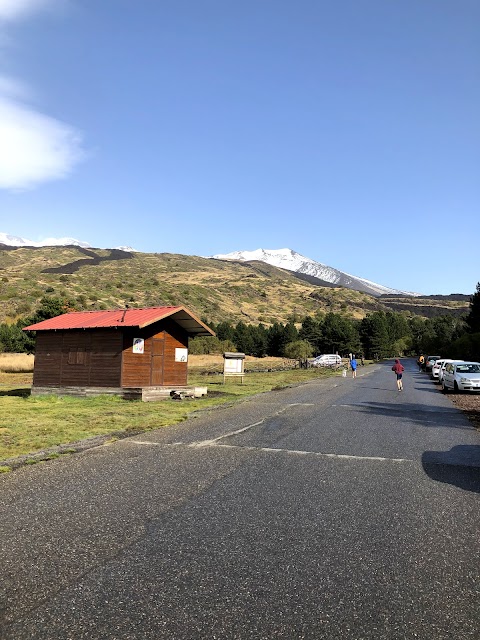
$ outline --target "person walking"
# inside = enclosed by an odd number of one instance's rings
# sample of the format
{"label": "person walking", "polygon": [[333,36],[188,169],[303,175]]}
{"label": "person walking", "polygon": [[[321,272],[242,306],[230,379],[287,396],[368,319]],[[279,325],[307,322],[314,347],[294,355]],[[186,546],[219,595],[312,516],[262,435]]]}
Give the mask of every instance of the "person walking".
{"label": "person walking", "polygon": [[395,359],[395,363],[392,368],[392,372],[393,370],[396,374],[397,386],[398,391],[403,391],[403,387],[402,376],[404,371],[404,367],[403,366],[398,359]]}
{"label": "person walking", "polygon": [[419,369],[420,373],[423,369],[424,363],[425,360],[423,355],[420,355],[417,361],[417,362]]}
{"label": "person walking", "polygon": [[352,378],[356,378],[357,362],[354,355],[353,354],[351,361],[350,360],[350,364],[352,371]]}

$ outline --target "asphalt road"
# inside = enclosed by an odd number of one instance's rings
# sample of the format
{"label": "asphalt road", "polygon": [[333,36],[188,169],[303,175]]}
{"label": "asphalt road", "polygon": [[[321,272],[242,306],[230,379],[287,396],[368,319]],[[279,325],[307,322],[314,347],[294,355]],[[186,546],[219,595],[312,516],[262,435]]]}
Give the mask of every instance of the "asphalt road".
{"label": "asphalt road", "polygon": [[26,467],[0,478],[0,637],[4,640],[119,640],[274,639],[479,639],[479,559],[480,434],[412,363],[407,361],[403,392],[398,392],[389,364],[360,368],[358,379],[337,377],[263,395],[235,406],[203,413],[191,421],[37,466]]}

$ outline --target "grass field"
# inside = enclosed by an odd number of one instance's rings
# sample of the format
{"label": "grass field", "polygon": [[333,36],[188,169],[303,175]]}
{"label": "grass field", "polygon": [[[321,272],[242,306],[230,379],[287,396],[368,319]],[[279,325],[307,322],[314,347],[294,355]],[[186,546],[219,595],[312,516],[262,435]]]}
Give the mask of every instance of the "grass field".
{"label": "grass field", "polygon": [[[238,401],[247,396],[300,383],[323,376],[339,375],[339,373],[320,369],[269,371],[247,373],[243,385],[237,380],[228,380],[224,385],[221,373],[223,360],[222,356],[189,356],[189,386],[208,386],[208,395],[201,399],[177,401],[169,400],[151,403],[125,401],[117,397],[103,396],[88,399],[56,396],[30,397],[32,374],[27,372],[10,372],[0,371],[0,471],[9,471],[9,466],[4,461],[20,455],[42,451],[60,445],[64,445],[95,436],[111,434],[115,437],[121,437],[126,434],[155,429],[183,421],[193,412],[225,403]],[[287,365],[281,358],[267,358],[263,359],[247,358],[246,367],[271,369]]]}
{"label": "grass field", "polygon": [[16,354],[8,353],[0,353],[0,372],[7,373],[16,373],[20,372],[25,373],[32,373],[34,365],[34,356],[30,354],[20,353]]}

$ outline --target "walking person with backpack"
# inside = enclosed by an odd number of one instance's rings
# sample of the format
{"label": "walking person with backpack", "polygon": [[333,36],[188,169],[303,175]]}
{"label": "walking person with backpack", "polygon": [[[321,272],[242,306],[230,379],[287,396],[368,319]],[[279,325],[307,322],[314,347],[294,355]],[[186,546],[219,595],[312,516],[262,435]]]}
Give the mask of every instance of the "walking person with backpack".
{"label": "walking person with backpack", "polygon": [[350,360],[350,364],[352,371],[352,378],[356,378],[357,362],[355,358],[355,355],[353,355],[351,361]]}
{"label": "walking person with backpack", "polygon": [[398,391],[403,391],[403,387],[402,376],[404,371],[404,367],[403,366],[398,359],[395,359],[395,363],[392,367],[392,372],[393,370],[396,374],[397,386]]}

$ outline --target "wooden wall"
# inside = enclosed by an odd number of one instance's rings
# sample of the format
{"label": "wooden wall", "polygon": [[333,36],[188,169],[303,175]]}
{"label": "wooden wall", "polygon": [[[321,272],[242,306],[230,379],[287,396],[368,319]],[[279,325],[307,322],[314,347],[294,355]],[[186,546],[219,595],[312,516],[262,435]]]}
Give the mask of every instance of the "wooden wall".
{"label": "wooden wall", "polygon": [[[141,330],[134,330],[130,329],[124,330],[122,379],[121,387],[174,386],[185,386],[187,382],[187,363],[175,362],[175,348],[188,348],[188,335],[173,320],[167,319]],[[133,353],[133,338],[144,338],[144,354]]]}
{"label": "wooden wall", "polygon": [[[128,328],[122,329],[106,329],[55,331],[37,332],[33,386],[126,387],[171,386],[185,386],[187,382],[187,362],[175,362],[175,348],[188,348],[188,334],[171,320],[167,319],[140,330]],[[142,338],[144,342],[144,354],[133,352],[133,338]]]}
{"label": "wooden wall", "polygon": [[64,331],[38,332],[36,342],[34,376],[33,381],[34,386],[49,386],[53,385],[72,386],[90,386],[119,387],[121,378],[122,344],[122,332],[103,329],[89,331],[78,331],[74,330]]}
{"label": "wooden wall", "polygon": [[165,322],[166,332],[165,352],[164,375],[164,385],[187,385],[187,362],[175,362],[175,348],[188,348],[188,334],[178,325],[168,318]]}

